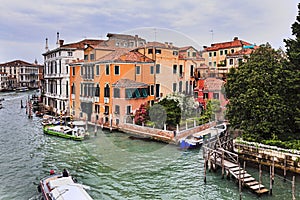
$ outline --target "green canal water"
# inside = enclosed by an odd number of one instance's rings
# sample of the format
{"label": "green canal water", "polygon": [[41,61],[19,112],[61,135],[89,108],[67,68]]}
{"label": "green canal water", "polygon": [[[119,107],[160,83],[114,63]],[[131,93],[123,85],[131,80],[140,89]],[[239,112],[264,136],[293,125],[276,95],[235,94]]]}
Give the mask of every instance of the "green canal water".
{"label": "green canal water", "polygon": [[[239,199],[238,185],[232,180],[221,179],[221,172],[207,174],[207,184],[204,184],[204,174],[202,154],[202,150],[196,150],[190,151],[180,150],[175,146],[156,142],[130,139],[127,135],[117,132],[111,133],[98,129],[96,136],[94,132],[94,127],[88,127],[91,134],[90,138],[82,142],[77,142],[43,134],[39,118],[28,119],[25,113],[25,109],[20,109],[20,101],[25,102],[29,93],[0,93],[0,98],[6,98],[0,111],[0,200],[31,200],[40,198],[36,188],[39,179],[49,174],[49,170],[62,171],[65,167],[79,182],[92,187],[88,192],[94,199],[196,199],[204,199],[208,200],[223,199]],[[242,199],[292,199],[290,182],[284,182],[280,179],[275,179],[275,184],[272,196],[258,197],[247,190],[243,190]],[[268,172],[263,171],[263,183],[269,187]],[[298,178],[296,187],[297,199],[300,199],[300,186]],[[257,169],[249,168],[248,171],[255,176],[258,176]]]}

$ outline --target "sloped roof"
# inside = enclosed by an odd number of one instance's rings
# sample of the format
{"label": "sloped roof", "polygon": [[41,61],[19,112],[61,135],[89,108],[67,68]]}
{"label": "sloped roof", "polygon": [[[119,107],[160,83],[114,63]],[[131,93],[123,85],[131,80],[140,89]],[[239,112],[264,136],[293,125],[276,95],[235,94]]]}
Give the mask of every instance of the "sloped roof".
{"label": "sloped roof", "polygon": [[220,91],[222,86],[224,83],[224,81],[220,79],[209,77],[210,78],[206,78],[204,84],[204,90],[213,91]]}
{"label": "sloped roof", "polygon": [[234,40],[229,42],[215,43],[210,46],[212,47],[208,47],[203,50],[206,51],[216,51],[216,50],[232,48],[237,47],[243,47],[244,45],[248,46],[249,45],[253,45],[249,43],[242,40],[237,39],[239,38],[234,38]]}
{"label": "sloped roof", "polygon": [[244,48],[240,50],[230,54],[227,54],[227,57],[233,57],[238,56],[249,55],[258,48],[259,48],[258,46],[254,46],[254,48],[246,48],[246,49]]}
{"label": "sloped roof", "polygon": [[25,61],[19,60],[16,60],[12,61],[0,64],[0,66],[20,66],[35,65],[30,63],[29,63]]}
{"label": "sloped roof", "polygon": [[135,80],[125,79],[122,79],[118,80],[115,84],[114,82],[113,87],[118,88],[143,88],[148,87],[148,85],[144,83],[133,81]]}
{"label": "sloped roof", "polygon": [[108,54],[97,60],[98,61],[102,61],[126,62],[154,62],[153,60],[149,58],[138,52],[133,51],[129,51],[129,49],[127,48],[118,48],[114,51]]}
{"label": "sloped roof", "polygon": [[86,44],[91,45],[97,45],[101,43],[102,41],[103,43],[103,40],[91,39],[85,39],[83,40],[75,43],[65,44],[60,46],[60,48],[69,48],[84,49]]}
{"label": "sloped roof", "polygon": [[147,48],[154,47],[158,48],[173,49],[178,49],[176,50],[180,49],[172,44],[168,43],[166,43],[168,44],[159,42],[153,41],[155,42],[149,42],[144,45],[145,46],[139,47],[142,48]]}

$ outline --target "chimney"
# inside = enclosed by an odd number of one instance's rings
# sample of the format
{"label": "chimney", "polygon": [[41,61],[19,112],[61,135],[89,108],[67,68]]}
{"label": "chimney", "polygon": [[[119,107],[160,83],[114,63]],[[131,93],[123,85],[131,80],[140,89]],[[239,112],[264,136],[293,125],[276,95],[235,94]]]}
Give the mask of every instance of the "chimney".
{"label": "chimney", "polygon": [[238,37],[234,37],[233,41],[234,39],[234,41],[238,40]]}
{"label": "chimney", "polygon": [[57,41],[56,44],[58,48],[59,46],[59,32],[57,32]]}
{"label": "chimney", "polygon": [[165,47],[168,48],[168,42],[165,42]]}
{"label": "chimney", "polygon": [[139,45],[138,39],[138,35],[135,35],[134,37],[135,43],[135,47],[138,47]]}
{"label": "chimney", "polygon": [[59,46],[62,46],[64,42],[64,40],[59,40]]}
{"label": "chimney", "polygon": [[173,48],[173,43],[171,42],[169,42],[170,48]]}
{"label": "chimney", "polygon": [[48,38],[46,38],[46,43],[45,48],[46,52],[49,51],[48,42]]}

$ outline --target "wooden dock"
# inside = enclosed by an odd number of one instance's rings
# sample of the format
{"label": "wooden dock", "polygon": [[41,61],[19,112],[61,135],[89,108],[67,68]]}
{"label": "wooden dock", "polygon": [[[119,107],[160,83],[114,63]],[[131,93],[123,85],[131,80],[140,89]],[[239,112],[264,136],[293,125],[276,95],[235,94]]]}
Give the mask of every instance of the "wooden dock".
{"label": "wooden dock", "polygon": [[261,195],[269,192],[269,190],[262,184],[261,179],[257,180],[242,167],[240,167],[238,154],[233,153],[229,151],[232,146],[232,141],[227,138],[220,140],[220,138],[217,138],[213,141],[211,141],[203,145],[203,155],[205,162],[204,166],[205,170],[205,183],[206,181],[206,168],[216,170],[218,167],[222,169],[222,177],[224,178],[225,172],[228,179],[231,177],[238,181],[240,192],[242,187],[247,188],[258,195]]}

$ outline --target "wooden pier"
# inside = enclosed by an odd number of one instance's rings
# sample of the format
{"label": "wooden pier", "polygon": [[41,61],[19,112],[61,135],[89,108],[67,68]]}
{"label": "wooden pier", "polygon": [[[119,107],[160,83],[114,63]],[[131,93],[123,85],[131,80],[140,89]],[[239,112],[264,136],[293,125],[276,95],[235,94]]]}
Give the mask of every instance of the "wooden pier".
{"label": "wooden pier", "polygon": [[247,188],[258,195],[261,195],[269,192],[269,190],[262,184],[261,179],[261,168],[260,171],[260,177],[258,181],[250,174],[245,170],[245,166],[243,167],[240,166],[238,154],[231,152],[233,147],[233,141],[229,137],[227,133],[223,138],[216,137],[215,140],[211,140],[207,143],[203,145],[203,155],[205,162],[204,163],[205,176],[204,180],[206,183],[206,170],[208,166],[209,170],[213,169],[215,171],[219,166],[222,170],[222,177],[223,179],[226,173],[227,178],[231,177],[238,181],[239,185],[240,193],[242,187]]}

